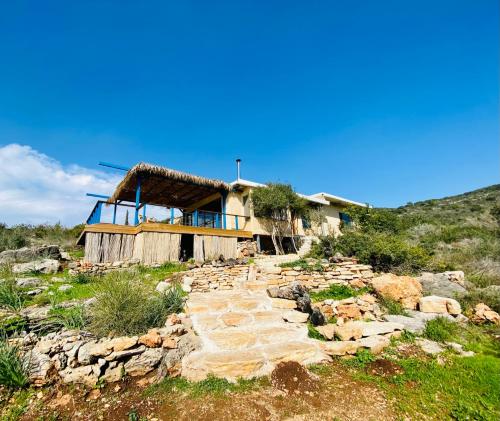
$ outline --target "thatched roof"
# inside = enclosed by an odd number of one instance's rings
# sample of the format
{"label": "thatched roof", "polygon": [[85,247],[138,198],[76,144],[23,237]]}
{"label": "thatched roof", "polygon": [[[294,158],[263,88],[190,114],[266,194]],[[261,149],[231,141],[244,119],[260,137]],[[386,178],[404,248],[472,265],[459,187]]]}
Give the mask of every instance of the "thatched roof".
{"label": "thatched roof", "polygon": [[206,178],[182,172],[163,167],[145,163],[139,163],[129,170],[122,181],[120,183],[107,203],[112,203],[119,200],[135,202],[135,198],[138,176],[141,180],[141,197],[140,201],[145,203],[163,206],[186,207],[215,193],[219,193],[223,191],[229,191],[232,187],[228,184],[219,180]]}

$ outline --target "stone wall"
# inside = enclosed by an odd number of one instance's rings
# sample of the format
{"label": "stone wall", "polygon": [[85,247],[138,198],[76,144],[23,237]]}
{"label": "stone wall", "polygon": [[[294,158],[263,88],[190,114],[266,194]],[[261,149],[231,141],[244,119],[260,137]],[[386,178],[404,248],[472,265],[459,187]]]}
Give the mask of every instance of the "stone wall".
{"label": "stone wall", "polygon": [[232,289],[248,279],[250,265],[246,264],[240,264],[229,266],[220,266],[212,264],[206,264],[201,267],[197,267],[187,272],[182,278],[183,288],[188,292],[207,292],[214,289],[221,290],[227,290]]}
{"label": "stone wall", "polygon": [[239,241],[237,244],[238,257],[240,258],[251,257],[255,256],[257,253],[257,245],[256,241],[250,240],[246,240],[244,241]]}
{"label": "stone wall", "polygon": [[264,273],[256,278],[267,282],[268,286],[281,287],[289,286],[293,282],[297,281],[304,286],[313,291],[317,291],[326,289],[332,284],[348,284],[358,288],[366,286],[368,280],[374,277],[371,265],[366,265],[358,264],[356,260],[352,259],[336,263],[325,263],[321,264],[322,270],[314,270],[313,267],[305,269],[301,267],[286,268],[277,267],[265,268]]}
{"label": "stone wall", "polygon": [[18,346],[29,368],[29,382],[35,386],[41,386],[52,382],[77,383],[92,387],[99,381],[112,382],[121,380],[124,375],[133,376],[142,376],[158,368],[158,377],[169,375],[175,376],[180,374],[182,358],[199,346],[199,340],[193,331],[190,319],[183,314],[169,316],[164,327],[150,330],[142,336],[105,338],[98,339],[86,332],[74,330],[64,330],[39,337],[32,332],[22,337],[9,339],[10,343]]}

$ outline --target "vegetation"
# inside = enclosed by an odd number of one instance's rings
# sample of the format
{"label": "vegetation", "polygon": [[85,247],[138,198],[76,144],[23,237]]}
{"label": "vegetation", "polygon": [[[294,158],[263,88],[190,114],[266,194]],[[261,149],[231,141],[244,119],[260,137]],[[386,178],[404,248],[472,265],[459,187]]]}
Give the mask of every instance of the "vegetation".
{"label": "vegetation", "polygon": [[293,261],[280,264],[279,266],[283,268],[289,268],[300,267],[302,270],[307,271],[323,272],[324,271],[324,267],[322,266],[320,262],[316,262],[312,264],[311,264],[305,259],[300,259]]}
{"label": "vegetation", "polygon": [[10,227],[0,222],[0,252],[9,249],[16,249],[27,246],[45,244],[57,244],[67,249],[71,249],[75,248],[75,241],[83,230],[83,225],[77,225],[71,228],[66,228],[60,224],[48,225],[50,224],[32,225],[21,224]]}
{"label": "vegetation", "polygon": [[262,187],[254,189],[251,194],[251,202],[256,216],[263,219],[262,221],[267,227],[271,234],[272,241],[275,248],[276,254],[284,254],[285,251],[283,241],[283,237],[288,236],[292,238],[292,246],[297,253],[297,247],[294,240],[295,228],[295,221],[308,214],[307,202],[297,194],[296,194],[290,184],[268,183],[266,187]]}
{"label": "vegetation", "polygon": [[314,246],[311,255],[317,257],[329,257],[338,252],[346,256],[356,256],[361,263],[371,264],[376,271],[404,274],[417,274],[424,270],[439,272],[450,270],[463,270],[472,286],[468,295],[460,298],[463,305],[472,306],[481,301],[500,312],[500,295],[497,290],[486,288],[500,284],[500,184],[490,187],[451,197],[414,203],[395,209],[379,209],[359,207],[349,207],[345,211],[353,221],[352,225],[342,227],[342,237],[323,236],[318,244]]}
{"label": "vegetation", "polygon": [[385,297],[380,296],[379,299],[381,306],[385,308],[388,314],[393,315],[399,315],[408,316],[408,313],[402,305],[402,304],[395,300]]}
{"label": "vegetation", "polygon": [[318,331],[311,322],[309,322],[307,323],[308,333],[308,337],[309,337],[313,339],[324,341],[326,340],[324,336],[319,332]]}
{"label": "vegetation", "polygon": [[7,278],[0,282],[0,308],[3,308],[16,311],[22,309],[24,302],[24,298],[21,291],[17,286],[15,280],[12,278]]}
{"label": "vegetation", "polygon": [[376,360],[376,358],[368,349],[360,348],[352,359],[348,359],[342,360],[343,364],[350,367],[363,368],[368,364]]}
{"label": "vegetation", "polygon": [[323,290],[316,292],[311,292],[310,295],[312,301],[314,302],[323,301],[327,299],[340,300],[347,298],[354,297],[362,294],[366,292],[367,290],[363,288],[361,289],[353,289],[352,287],[345,285],[341,285],[331,284],[328,289]]}
{"label": "vegetation", "polygon": [[115,272],[106,276],[106,280],[97,284],[95,297],[96,301],[92,307],[90,315],[91,321],[89,327],[93,333],[104,336],[109,334],[124,335],[131,335],[143,332],[152,327],[160,327],[163,323],[168,314],[179,311],[183,306],[183,294],[179,285],[173,285],[171,290],[163,295],[154,292],[153,288],[137,279],[132,272]]}
{"label": "vegetation", "polygon": [[73,307],[67,308],[57,307],[57,306],[50,310],[50,314],[51,316],[49,320],[50,323],[57,326],[61,328],[72,329],[82,329],[86,326],[88,321],[84,306],[81,305]]}
{"label": "vegetation", "polygon": [[0,385],[4,386],[10,389],[23,388],[28,382],[28,371],[29,367],[27,361],[23,361],[20,357],[19,350],[16,346],[9,345],[5,339],[0,339]]}
{"label": "vegetation", "polygon": [[451,321],[444,317],[438,317],[428,321],[425,328],[424,332],[424,336],[430,339],[435,341],[440,342],[450,341],[456,333],[458,329],[456,322]]}

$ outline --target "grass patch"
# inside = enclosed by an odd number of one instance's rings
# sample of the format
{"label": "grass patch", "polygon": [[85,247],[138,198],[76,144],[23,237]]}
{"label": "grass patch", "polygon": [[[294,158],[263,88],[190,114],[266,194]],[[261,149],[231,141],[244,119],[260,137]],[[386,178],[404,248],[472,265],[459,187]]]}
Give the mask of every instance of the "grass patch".
{"label": "grass patch", "polygon": [[20,310],[23,306],[25,301],[23,294],[19,287],[18,288],[14,279],[4,279],[0,284],[0,308],[3,308],[16,311]]}
{"label": "grass patch", "polygon": [[349,286],[345,285],[339,285],[333,284],[329,286],[329,288],[321,291],[315,292],[310,293],[311,301],[316,302],[323,301],[327,299],[339,300],[352,297],[355,297],[362,294],[366,292],[365,288],[359,289],[354,289]]}
{"label": "grass patch", "polygon": [[405,308],[398,301],[385,297],[380,297],[379,300],[380,304],[387,310],[388,314],[393,315],[399,315],[408,316],[408,314]]}
{"label": "grass patch", "polygon": [[186,393],[191,397],[197,398],[209,395],[214,396],[223,396],[229,393],[242,393],[258,389],[269,385],[268,377],[248,379],[238,379],[237,383],[232,383],[224,379],[218,378],[210,374],[206,379],[199,382],[191,382],[181,377],[171,378],[173,377],[165,377],[162,381],[147,388],[144,392],[145,396],[151,396],[159,394],[169,394],[177,392]]}
{"label": "grass patch", "polygon": [[452,340],[458,331],[458,327],[456,323],[449,320],[443,317],[437,317],[437,318],[430,320],[427,322],[423,333],[425,337],[431,340],[438,342],[443,342]]}
{"label": "grass patch", "polygon": [[9,345],[5,339],[1,339],[0,342],[0,385],[4,386],[8,389],[15,389],[22,388],[28,384],[28,373],[29,367],[28,362],[21,359],[19,353],[19,348],[16,346]]}
{"label": "grass patch", "polygon": [[175,273],[187,270],[186,265],[173,262],[167,262],[158,267],[149,267],[141,265],[135,268],[135,269],[139,276],[153,281],[161,281]]}
{"label": "grass patch", "polygon": [[154,291],[153,287],[144,283],[136,278],[133,272],[112,272],[96,286],[96,300],[91,309],[89,329],[97,335],[104,336],[111,333],[117,335],[132,335],[144,332],[149,328],[162,326],[169,313],[182,311],[184,300],[184,294],[179,285],[173,285],[171,289],[163,295]]}
{"label": "grass patch", "polygon": [[312,338],[313,339],[324,341],[326,341],[326,340],[323,335],[321,335],[311,322],[308,322],[307,325],[308,333],[308,337]]}
{"label": "grass patch", "polygon": [[353,358],[345,359],[341,360],[343,364],[349,367],[358,368],[364,368],[368,364],[376,360],[376,358],[368,349],[360,348],[356,353]]}
{"label": "grass patch", "polygon": [[324,268],[319,261],[313,264],[308,263],[305,259],[299,259],[294,261],[280,264],[279,267],[284,268],[290,268],[299,267],[303,270],[306,271],[310,271],[323,272]]}
{"label": "grass patch", "polygon": [[50,310],[49,314],[51,316],[49,320],[51,324],[54,324],[67,329],[82,329],[86,326],[88,321],[86,316],[85,309],[83,305],[68,308],[56,307]]}

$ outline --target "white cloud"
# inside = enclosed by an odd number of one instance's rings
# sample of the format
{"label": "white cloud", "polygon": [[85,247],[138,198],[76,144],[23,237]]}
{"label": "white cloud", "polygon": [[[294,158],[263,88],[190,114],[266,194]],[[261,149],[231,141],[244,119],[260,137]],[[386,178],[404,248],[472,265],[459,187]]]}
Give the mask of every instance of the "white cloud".
{"label": "white cloud", "polygon": [[0,148],[0,221],[9,224],[27,223],[31,224],[60,222],[68,226],[84,222],[87,218],[94,204],[97,199],[85,196],[88,191],[103,194],[111,194],[121,178],[119,174],[113,174],[92,170],[75,165],[64,166],[59,162],[27,146],[16,144],[10,144]]}

